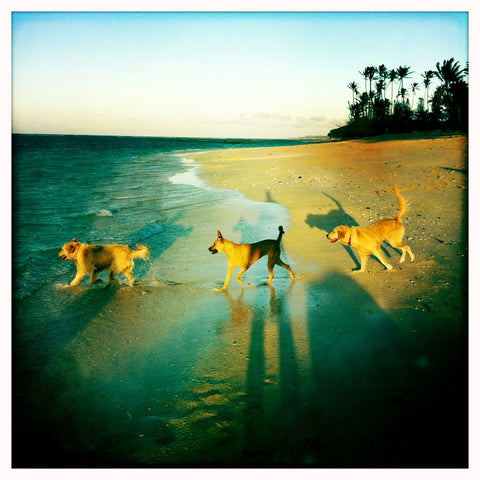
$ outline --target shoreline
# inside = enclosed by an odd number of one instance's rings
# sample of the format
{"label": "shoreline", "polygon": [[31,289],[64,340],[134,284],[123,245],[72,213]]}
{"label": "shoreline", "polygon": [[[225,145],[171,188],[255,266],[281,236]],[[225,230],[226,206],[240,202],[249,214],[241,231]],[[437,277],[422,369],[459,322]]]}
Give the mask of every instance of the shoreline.
{"label": "shoreline", "polygon": [[[390,311],[402,306],[425,309],[423,302],[427,305],[441,303],[444,295],[457,302],[464,297],[462,292],[466,260],[467,138],[463,136],[371,141],[367,139],[293,146],[213,151],[189,156],[197,161],[200,167],[196,173],[211,187],[242,192],[249,200],[278,203],[286,207],[291,216],[291,224],[282,241],[283,250],[290,259],[294,272],[307,281],[317,279],[329,272],[338,272],[349,276],[358,264],[355,254],[327,241],[326,234],[339,224],[368,225],[380,219],[394,217],[398,206],[391,187],[395,184],[402,188],[409,207],[405,220],[405,242],[410,245],[416,256],[415,263],[398,264],[399,254],[389,251],[395,272],[384,272],[383,266],[373,258],[368,259],[367,272],[353,277],[383,307]],[[454,293],[434,284],[432,274],[439,275],[443,285],[456,285]],[[378,291],[379,280],[388,290]],[[424,289],[424,282],[432,282],[431,289]]]}

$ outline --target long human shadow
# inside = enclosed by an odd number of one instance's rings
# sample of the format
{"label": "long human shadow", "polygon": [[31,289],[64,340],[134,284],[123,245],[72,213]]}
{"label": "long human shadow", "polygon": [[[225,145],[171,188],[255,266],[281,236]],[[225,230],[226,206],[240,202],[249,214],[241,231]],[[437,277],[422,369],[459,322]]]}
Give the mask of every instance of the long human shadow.
{"label": "long human shadow", "polygon": [[[278,291],[272,286],[266,287],[260,286],[255,288],[254,296],[246,299],[243,288],[235,300],[228,291],[224,292],[230,304],[233,324],[240,325],[250,324],[250,341],[248,354],[249,358],[245,382],[246,394],[246,405],[240,418],[242,426],[241,451],[238,461],[243,465],[254,466],[268,466],[296,464],[303,455],[304,438],[296,433],[303,430],[306,419],[301,410],[305,400],[300,391],[300,376],[293,332],[294,319],[290,315],[289,296],[294,284],[290,284],[289,288]],[[278,336],[271,337],[271,331],[266,325],[278,325]],[[272,361],[278,376],[266,373],[272,368]],[[277,364],[275,357],[270,357],[273,350],[279,353]],[[276,393],[272,403],[272,388]]]}
{"label": "long human shadow", "polygon": [[269,446],[264,443],[266,433],[265,418],[266,415],[264,401],[264,394],[266,375],[266,356],[264,348],[265,336],[265,317],[266,307],[258,306],[253,311],[251,323],[251,336],[249,350],[249,360],[247,370],[246,385],[247,403],[242,416],[242,422],[244,427],[242,443],[242,454],[248,463],[256,463],[267,454],[266,450],[269,450]]}
{"label": "long human shadow", "polygon": [[[458,466],[465,457],[465,440],[462,436],[467,427],[462,423],[464,399],[455,397],[457,386],[449,392],[450,377],[442,380],[440,367],[431,379],[422,347],[405,333],[395,320],[351,277],[333,273],[314,283],[294,284],[287,289],[261,286],[243,291],[235,298],[225,291],[232,310],[232,320],[238,325],[250,325],[250,339],[245,386],[245,406],[238,418],[243,430],[238,461],[246,466],[267,467],[375,468],[396,468]],[[305,288],[305,310],[300,318],[295,318],[293,311],[298,310],[298,288]],[[443,427],[458,440],[454,446],[441,435]],[[272,377],[272,368],[279,373]],[[449,412],[449,403],[455,412]],[[456,422],[445,417],[461,420]]]}
{"label": "long human shadow", "polygon": [[[305,434],[315,439],[315,449],[310,451],[311,461],[320,466],[336,468],[440,468],[464,465],[467,454],[466,437],[467,426],[463,412],[466,402],[462,395],[461,381],[456,378],[461,372],[451,367],[429,364],[422,346],[397,323],[399,319],[390,317],[365,290],[349,277],[334,273],[307,287],[307,316],[313,376],[310,405],[305,412],[311,421]],[[405,311],[401,318],[411,316],[412,312]],[[454,371],[454,376],[447,374],[450,368]],[[445,441],[455,437],[455,442]]]}

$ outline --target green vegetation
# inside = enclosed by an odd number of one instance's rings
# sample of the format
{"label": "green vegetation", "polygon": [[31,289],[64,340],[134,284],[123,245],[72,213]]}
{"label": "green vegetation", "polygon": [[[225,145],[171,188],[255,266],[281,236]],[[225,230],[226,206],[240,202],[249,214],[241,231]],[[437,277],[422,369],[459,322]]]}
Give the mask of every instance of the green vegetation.
{"label": "green vegetation", "polygon": [[[412,78],[413,73],[407,65],[390,70],[384,64],[378,67],[370,66],[359,72],[364,80],[364,91],[360,92],[358,84],[354,81],[347,85],[352,92],[352,102],[348,101],[349,119],[347,125],[331,130],[328,135],[331,138],[355,138],[387,134],[437,130],[466,131],[468,127],[468,84],[466,80],[468,76],[468,65],[463,68],[452,58],[436,64],[436,70],[428,70],[421,74],[422,83],[414,82],[407,86],[404,80]],[[432,81],[439,83],[430,97],[429,94],[433,87]]]}

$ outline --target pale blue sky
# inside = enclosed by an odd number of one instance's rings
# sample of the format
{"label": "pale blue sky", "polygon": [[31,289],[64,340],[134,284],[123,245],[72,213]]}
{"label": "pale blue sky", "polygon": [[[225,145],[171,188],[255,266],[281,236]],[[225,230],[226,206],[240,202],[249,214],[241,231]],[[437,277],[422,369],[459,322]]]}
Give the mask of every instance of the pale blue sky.
{"label": "pale blue sky", "polygon": [[414,72],[406,87],[412,82],[422,83],[421,73],[452,57],[464,67],[468,59],[468,17],[466,13],[427,12],[423,13],[328,13],[209,13],[12,13],[12,73],[13,131],[27,133],[50,133],[277,138],[327,134],[329,130],[345,123],[348,117],[347,102],[352,98],[347,84],[355,80],[363,89],[364,83],[359,71],[367,66],[384,64],[390,69],[405,64]]}

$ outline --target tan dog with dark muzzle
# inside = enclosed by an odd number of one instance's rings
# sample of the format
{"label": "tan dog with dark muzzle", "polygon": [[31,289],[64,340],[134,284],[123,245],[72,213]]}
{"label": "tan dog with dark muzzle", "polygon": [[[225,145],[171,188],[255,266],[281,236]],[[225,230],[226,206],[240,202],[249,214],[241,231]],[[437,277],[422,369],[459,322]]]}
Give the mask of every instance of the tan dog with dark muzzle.
{"label": "tan dog with dark muzzle", "polygon": [[407,211],[408,206],[397,187],[392,188],[399,203],[399,210],[395,218],[381,220],[370,226],[363,227],[338,226],[326,237],[333,243],[338,241],[344,245],[350,246],[359,253],[362,267],[354,272],[365,272],[366,265],[369,255],[375,255],[388,271],[394,269],[386,260],[381,251],[381,245],[384,240],[388,241],[391,246],[402,251],[400,263],[404,263],[407,252],[413,262],[415,257],[409,246],[403,242],[403,238],[405,230],[402,220]]}
{"label": "tan dog with dark muzzle", "polygon": [[134,258],[150,259],[150,249],[146,246],[142,245],[138,245],[135,251],[126,245],[114,244],[102,246],[80,243],[77,238],[64,245],[58,256],[65,260],[73,260],[77,267],[77,274],[70,284],[70,286],[77,286],[87,274],[90,274],[90,283],[92,284],[96,282],[100,271],[109,269],[109,274],[107,285],[108,286],[117,274],[122,273],[126,276],[131,286],[136,281],[132,274],[134,266]]}
{"label": "tan dog with dark muzzle", "polygon": [[279,225],[279,237],[275,240],[265,240],[250,244],[238,244],[223,238],[221,232],[217,230],[217,239],[209,249],[212,254],[222,252],[226,254],[228,258],[228,269],[226,278],[224,284],[221,288],[215,288],[214,291],[222,291],[227,288],[235,267],[239,267],[241,269],[236,278],[243,286],[244,283],[241,277],[247,270],[252,265],[262,257],[268,254],[268,264],[269,278],[266,285],[270,285],[274,277],[273,269],[275,265],[283,266],[289,273],[292,279],[296,278],[289,266],[280,259],[280,242],[284,232],[283,227]]}

